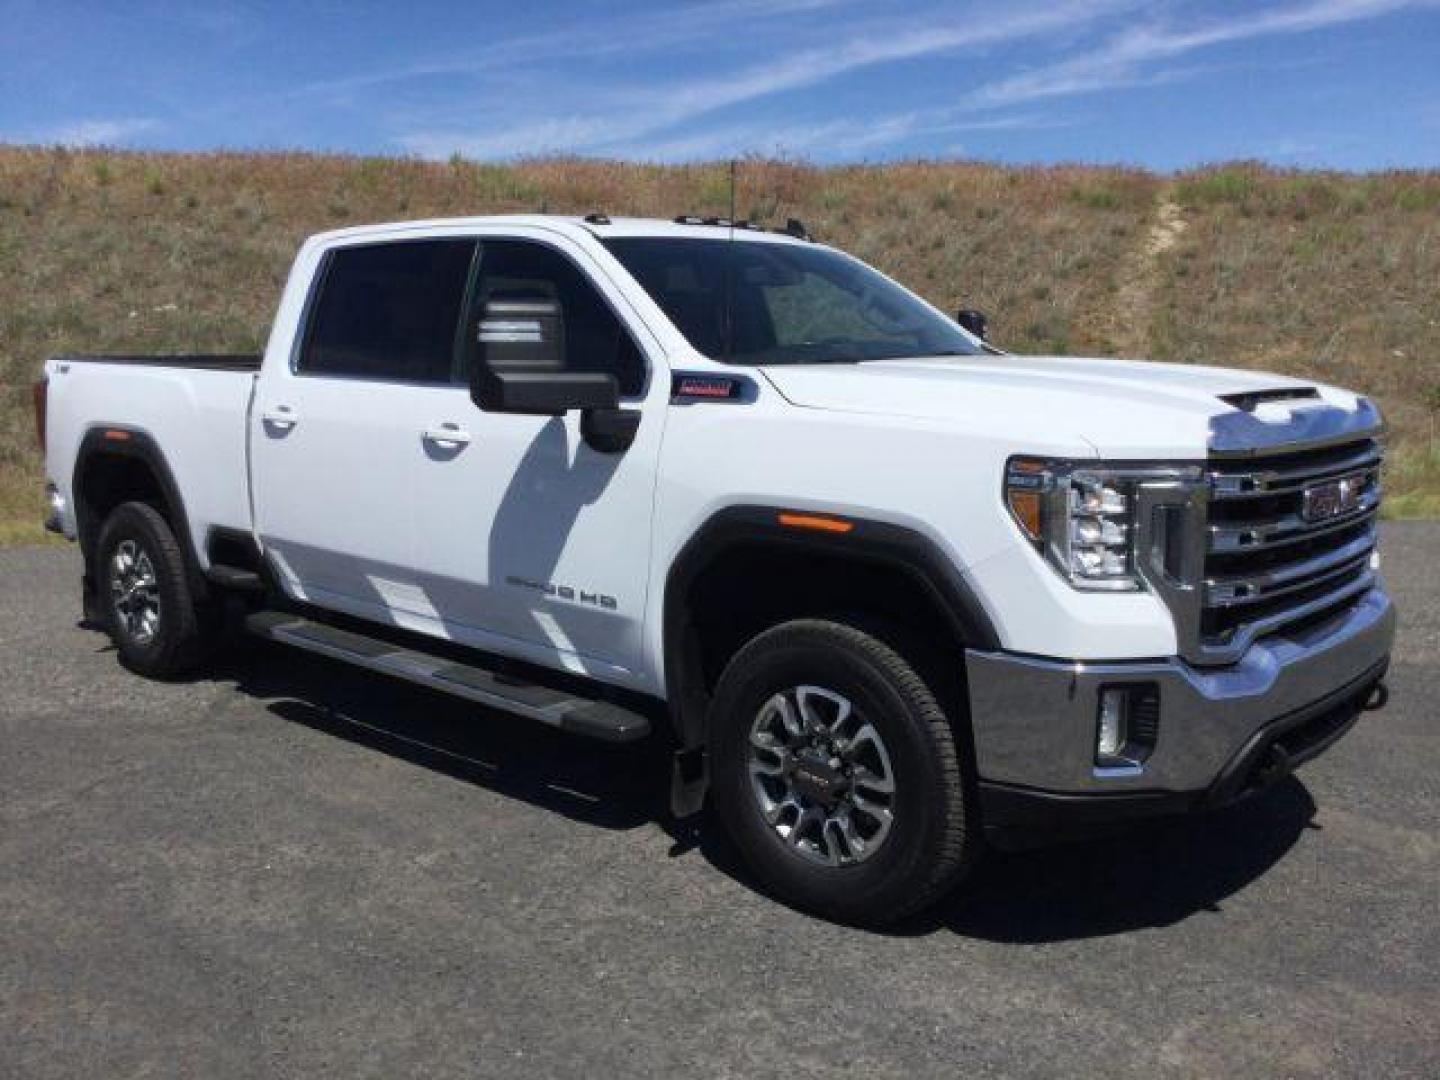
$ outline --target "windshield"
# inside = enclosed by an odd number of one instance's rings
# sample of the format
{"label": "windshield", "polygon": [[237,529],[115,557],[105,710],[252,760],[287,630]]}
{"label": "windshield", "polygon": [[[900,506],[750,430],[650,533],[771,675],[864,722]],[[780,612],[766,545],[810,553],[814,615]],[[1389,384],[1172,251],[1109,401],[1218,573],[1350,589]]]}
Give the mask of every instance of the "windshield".
{"label": "windshield", "polygon": [[650,295],[696,350],[716,360],[752,365],[826,363],[951,355],[977,355],[985,351],[954,323],[862,263],[827,249],[800,245],[690,238],[618,238],[605,241],[607,247]]}

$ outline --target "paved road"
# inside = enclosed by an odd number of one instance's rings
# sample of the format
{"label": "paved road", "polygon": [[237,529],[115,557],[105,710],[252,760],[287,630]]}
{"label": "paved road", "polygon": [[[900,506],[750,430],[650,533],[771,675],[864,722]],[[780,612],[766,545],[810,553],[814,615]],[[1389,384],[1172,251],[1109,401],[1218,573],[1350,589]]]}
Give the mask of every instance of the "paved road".
{"label": "paved road", "polygon": [[180,685],[148,684],[120,671],[102,636],[77,626],[74,554],[50,549],[0,554],[0,1076],[648,1076],[1271,1075],[1435,1076],[1440,1070],[1440,615],[1440,525],[1390,526],[1386,564],[1404,610],[1390,709],[1366,719],[1340,747],[1264,798],[1201,823],[1156,824],[1121,840],[989,859],[967,893],[924,921],[887,935],[837,928],[785,909],[747,886],[721,840],[677,833],[663,823],[663,763],[655,754],[600,747],[313,659],[255,646],[214,677]]}

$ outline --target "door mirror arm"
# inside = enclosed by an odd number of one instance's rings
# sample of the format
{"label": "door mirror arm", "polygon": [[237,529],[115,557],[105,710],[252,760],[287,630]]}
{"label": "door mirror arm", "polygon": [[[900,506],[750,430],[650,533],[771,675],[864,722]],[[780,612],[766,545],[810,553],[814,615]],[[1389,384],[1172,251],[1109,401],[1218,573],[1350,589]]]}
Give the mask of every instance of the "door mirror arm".
{"label": "door mirror arm", "polygon": [[612,407],[584,409],[581,418],[581,434],[587,444],[596,452],[609,454],[625,452],[633,444],[642,418],[641,411]]}
{"label": "door mirror arm", "polygon": [[982,341],[988,341],[988,319],[983,312],[972,309],[961,309],[956,316],[956,321],[965,329]]}

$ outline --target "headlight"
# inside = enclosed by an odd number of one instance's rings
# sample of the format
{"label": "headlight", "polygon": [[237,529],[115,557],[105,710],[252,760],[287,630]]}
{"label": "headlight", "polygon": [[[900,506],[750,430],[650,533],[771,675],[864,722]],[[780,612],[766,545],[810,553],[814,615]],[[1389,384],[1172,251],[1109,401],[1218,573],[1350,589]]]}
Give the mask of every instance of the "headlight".
{"label": "headlight", "polygon": [[1135,590],[1142,587],[1135,568],[1136,492],[1145,481],[1171,481],[1198,476],[1198,468],[1191,466],[1126,466],[1013,457],[1006,466],[1005,504],[1024,535],[1075,588],[1087,590]]}

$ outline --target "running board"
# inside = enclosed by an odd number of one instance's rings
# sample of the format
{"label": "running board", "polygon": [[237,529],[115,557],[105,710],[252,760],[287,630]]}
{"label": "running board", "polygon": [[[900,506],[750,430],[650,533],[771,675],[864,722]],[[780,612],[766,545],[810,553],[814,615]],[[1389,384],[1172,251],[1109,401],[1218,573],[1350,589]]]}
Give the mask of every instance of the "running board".
{"label": "running board", "polygon": [[258,572],[238,567],[213,562],[204,574],[208,580],[224,589],[236,591],[261,592],[265,591],[265,581]]}
{"label": "running board", "polygon": [[563,730],[611,742],[634,742],[648,737],[651,724],[643,715],[610,703],[577,697],[548,687],[519,681],[470,664],[464,664],[283,612],[261,611],[246,617],[246,629],[263,638],[299,648],[545,723]]}

